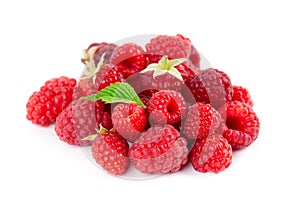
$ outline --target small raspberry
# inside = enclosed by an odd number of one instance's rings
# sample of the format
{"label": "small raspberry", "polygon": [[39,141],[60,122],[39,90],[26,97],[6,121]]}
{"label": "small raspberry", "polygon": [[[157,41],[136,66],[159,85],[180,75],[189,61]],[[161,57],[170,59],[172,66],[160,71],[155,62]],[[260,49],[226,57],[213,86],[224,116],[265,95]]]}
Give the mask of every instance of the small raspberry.
{"label": "small raspberry", "polygon": [[224,125],[223,121],[220,114],[210,105],[201,103],[197,103],[190,107],[190,108],[186,116],[183,126],[183,132],[189,140],[190,139],[194,139],[192,140],[200,139],[202,140],[207,138],[210,135],[218,131],[218,132],[223,129]]}
{"label": "small raspberry", "polygon": [[146,68],[147,62],[146,57],[144,51],[141,46],[138,45],[133,43],[128,43],[118,47],[114,50],[111,60],[111,63],[118,66],[120,72],[123,74],[124,78],[126,78]]}
{"label": "small raspberry", "polygon": [[230,145],[225,138],[221,135],[216,134],[210,136],[206,139],[201,140],[199,139],[197,140],[192,149],[189,156],[192,164],[195,170],[199,172],[211,172],[218,173],[228,168],[232,161],[232,149]]}
{"label": "small raspberry", "polygon": [[231,100],[232,96],[232,87],[230,79],[224,72],[214,69],[208,69],[199,72],[198,74],[189,79],[186,83],[190,90],[193,94],[196,101],[208,104],[209,102],[216,110],[227,102]]}
{"label": "small raspberry", "polygon": [[45,82],[45,84],[41,87],[39,91],[33,93],[30,97],[26,105],[27,113],[26,118],[36,124],[42,126],[47,126],[55,122],[56,118],[61,112],[64,109],[69,105],[72,100],[73,91],[76,85],[76,81],[77,80],[63,76],[59,78],[54,78],[50,80]]}
{"label": "small raspberry", "polygon": [[74,145],[90,145],[92,142],[85,140],[81,140],[92,134],[94,134],[99,127],[100,124],[109,129],[111,129],[112,125],[110,116],[107,112],[103,112],[104,105],[101,101],[93,102],[85,100],[78,100],[72,102],[57,118],[55,125],[55,131],[59,138],[63,141],[69,144]]}
{"label": "small raspberry", "polygon": [[257,138],[258,134],[259,134],[260,124],[259,120],[256,114],[251,107],[244,103],[237,101],[231,101],[226,104],[218,110],[222,116],[226,118],[226,124],[227,128],[224,132],[223,135],[228,141],[231,145],[233,149],[239,149],[244,148],[248,146],[254,142]]}
{"label": "small raspberry", "polygon": [[185,114],[187,110],[187,107],[184,99],[180,93],[178,92],[169,90],[169,91],[165,90],[161,90],[161,91],[155,93],[149,100],[147,109],[151,120],[152,120],[156,123],[163,124],[175,124],[181,120]]}
{"label": "small raspberry", "polygon": [[247,89],[241,86],[233,86],[233,92],[232,101],[239,101],[247,104],[252,107],[253,107],[253,100],[252,102],[250,94]]}
{"label": "small raspberry", "polygon": [[187,141],[184,138],[180,137],[180,133],[171,125],[159,126],[158,125],[150,128],[146,131],[145,130],[132,146],[129,151],[129,156],[132,160],[134,166],[140,171],[144,173],[162,173],[175,172],[179,170],[186,163],[188,159],[187,155],[188,155]]}
{"label": "small raspberry", "polygon": [[103,134],[99,134],[93,142],[92,147],[92,154],[96,162],[104,169],[110,174],[119,175],[124,173],[128,167],[128,152],[129,146],[126,140],[124,139],[118,134],[114,132],[110,132]]}
{"label": "small raspberry", "polygon": [[133,103],[127,104],[121,104],[123,103],[119,104],[113,109],[112,118],[113,123],[114,127],[119,134],[126,139],[130,141],[134,141],[141,133],[144,129],[146,125],[147,121],[145,111],[142,107],[138,105]]}

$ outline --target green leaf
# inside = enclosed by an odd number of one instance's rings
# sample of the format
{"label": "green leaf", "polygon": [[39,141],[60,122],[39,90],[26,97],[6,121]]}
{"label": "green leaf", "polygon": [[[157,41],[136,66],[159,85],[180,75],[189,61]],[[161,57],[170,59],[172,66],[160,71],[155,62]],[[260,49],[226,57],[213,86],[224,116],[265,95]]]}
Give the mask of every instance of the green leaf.
{"label": "green leaf", "polygon": [[80,99],[87,100],[95,101],[99,100],[103,101],[105,103],[115,103],[119,102],[124,103],[135,103],[143,107],[143,108],[147,108],[139,98],[134,89],[127,83],[119,82],[117,82],[103,89],[96,94],[90,96],[82,97]]}

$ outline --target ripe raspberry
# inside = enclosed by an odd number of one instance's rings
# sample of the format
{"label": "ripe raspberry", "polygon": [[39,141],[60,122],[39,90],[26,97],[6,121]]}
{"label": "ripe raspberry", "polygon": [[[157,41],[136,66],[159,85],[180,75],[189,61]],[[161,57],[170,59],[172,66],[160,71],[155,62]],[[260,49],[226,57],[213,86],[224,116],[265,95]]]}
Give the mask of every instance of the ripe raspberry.
{"label": "ripe raspberry", "polygon": [[172,59],[183,58],[189,58],[189,57],[191,50],[191,44],[190,40],[185,38],[181,35],[173,36],[163,35],[159,35],[158,37],[152,38],[148,44],[146,44],[146,52],[150,54],[157,54],[163,56],[165,55]]}
{"label": "ripe raspberry", "polygon": [[141,133],[144,129],[146,125],[147,121],[145,111],[142,107],[138,105],[133,103],[127,104],[121,104],[123,103],[119,104],[113,109],[112,118],[113,123],[114,127],[119,134],[126,139],[130,141],[134,141]]}
{"label": "ripe raspberry", "polygon": [[110,174],[119,175],[125,172],[128,166],[129,161],[128,160],[128,152],[129,146],[126,140],[125,140],[118,134],[114,132],[110,132],[103,134],[99,134],[93,142],[92,147],[92,154],[96,162],[104,169]]}
{"label": "ripe raspberry", "polygon": [[201,140],[199,139],[197,140],[192,149],[189,156],[192,164],[195,170],[199,172],[211,172],[218,173],[228,168],[232,161],[232,149],[230,145],[222,135],[216,134],[210,136],[206,139]]}
{"label": "ripe raspberry", "polygon": [[111,60],[111,63],[118,66],[119,70],[123,74],[124,78],[126,78],[146,68],[147,62],[146,57],[144,51],[141,46],[137,45],[133,43],[128,43],[118,47],[114,50]]}
{"label": "ripe raspberry", "polygon": [[186,163],[188,159],[187,155],[188,155],[187,141],[184,138],[180,137],[180,133],[171,125],[165,125],[163,126],[154,126],[143,132],[141,135],[132,146],[129,151],[129,156],[132,160],[135,167],[140,171],[144,173],[162,173],[175,172],[179,170]]}
{"label": "ripe raspberry", "polygon": [[100,124],[107,128],[107,129],[111,129],[112,125],[110,116],[107,112],[103,112],[104,106],[102,102],[98,101],[95,103],[90,101],[84,100],[78,100],[72,102],[57,118],[55,125],[55,131],[59,138],[63,141],[69,144],[74,145],[89,145],[92,143],[87,140],[81,140],[88,136],[96,133],[96,129],[99,129]]}
{"label": "ripe raspberry", "polygon": [[84,59],[83,57],[81,61],[85,64],[88,62],[89,62],[92,60],[97,64],[98,64],[103,54],[105,53],[104,59],[104,63],[107,64],[110,62],[111,56],[114,50],[117,46],[115,44],[111,43],[101,42],[103,43],[93,43],[85,50],[84,51]]}
{"label": "ripe raspberry", "polygon": [[197,103],[190,107],[190,108],[186,116],[183,126],[183,132],[189,140],[190,139],[194,139],[192,140],[200,139],[202,140],[207,138],[210,135],[216,132],[216,131],[221,132],[224,126],[224,124],[220,114],[210,105],[201,103]]}
{"label": "ripe raspberry", "polygon": [[39,91],[33,93],[30,97],[26,105],[27,113],[26,118],[36,124],[42,126],[47,126],[55,122],[56,118],[60,114],[62,110],[66,108],[72,100],[73,91],[76,85],[76,81],[77,80],[63,76],[59,78],[54,78],[50,80],[45,82],[45,84],[41,87]]}
{"label": "ripe raspberry", "polygon": [[223,117],[226,117],[226,124],[227,128],[222,135],[226,138],[233,149],[239,149],[244,148],[248,146],[254,142],[257,138],[258,134],[259,134],[260,124],[259,120],[256,114],[251,107],[244,103],[236,101],[229,102],[219,109],[219,111]]}
{"label": "ripe raspberry", "polygon": [[239,101],[247,104],[252,107],[253,107],[253,100],[252,102],[251,97],[247,89],[241,86],[233,86],[233,92],[232,101]]}
{"label": "ripe raspberry", "polygon": [[155,93],[150,99],[148,103],[148,107],[147,107],[150,119],[156,123],[163,124],[175,124],[181,120],[185,114],[187,110],[187,107],[184,99],[180,93],[178,92],[169,90],[169,91],[165,90],[161,90],[161,91]]}
{"label": "ripe raspberry", "polygon": [[231,100],[232,96],[232,87],[230,79],[225,73],[216,69],[206,69],[208,70],[201,71],[196,75],[189,79],[186,83],[190,90],[193,94],[196,101],[208,104],[209,103],[215,108],[217,109],[223,105],[227,102]]}
{"label": "ripe raspberry", "polygon": [[200,56],[195,47],[192,45],[190,40],[179,34],[175,35],[177,36],[173,36],[161,35],[156,37],[150,40],[150,41],[146,46],[146,53],[161,55],[162,56],[166,55],[170,58],[175,59],[181,58],[185,58],[188,60],[184,63],[193,70],[198,70],[200,66]]}
{"label": "ripe raspberry", "polygon": [[110,85],[114,83],[123,81],[123,77],[122,73],[117,69],[119,68],[111,64],[107,64],[106,66],[105,64],[100,72],[98,72],[95,84],[96,84],[97,90],[99,91]]}

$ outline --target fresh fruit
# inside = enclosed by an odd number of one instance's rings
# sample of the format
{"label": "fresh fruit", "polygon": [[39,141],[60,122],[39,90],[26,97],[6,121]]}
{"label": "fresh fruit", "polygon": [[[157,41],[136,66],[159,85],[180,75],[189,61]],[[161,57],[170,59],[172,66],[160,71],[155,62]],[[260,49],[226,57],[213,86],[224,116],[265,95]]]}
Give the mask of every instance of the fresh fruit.
{"label": "fresh fruit", "polygon": [[98,164],[105,170],[109,173],[115,175],[119,175],[124,173],[128,167],[129,162],[128,159],[128,152],[129,146],[125,139],[122,138],[118,133],[114,132],[109,132],[102,134],[103,133],[98,134],[94,141],[93,140],[92,149],[92,153],[93,157]]}
{"label": "fresh fruit", "polygon": [[233,86],[233,90],[232,101],[239,101],[247,104],[252,107],[253,107],[253,100],[252,102],[250,94],[247,89],[241,86]]}
{"label": "fresh fruit", "polygon": [[42,126],[47,126],[55,122],[56,118],[60,114],[62,110],[66,108],[72,100],[73,91],[76,85],[76,80],[74,79],[63,76],[58,78],[54,78],[45,82],[45,84],[41,87],[39,91],[34,92],[30,97],[26,105],[27,114],[26,116],[28,120],[32,121],[32,123]]}
{"label": "fresh fruit", "polygon": [[96,130],[99,129],[99,125],[102,124],[105,128],[111,129],[112,125],[110,116],[107,112],[103,112],[104,106],[101,101],[93,102],[85,100],[75,100],[64,110],[61,113],[57,118],[55,125],[55,131],[59,138],[63,141],[69,144],[78,146],[83,145],[83,146],[92,144],[89,140],[82,140],[91,134],[95,134]]}
{"label": "fresh fruit", "polygon": [[259,133],[260,126],[260,122],[256,114],[250,106],[244,103],[237,101],[229,102],[219,109],[219,111],[224,118],[225,116],[226,127],[227,127],[224,131],[223,136],[226,138],[233,149],[239,149],[247,147],[255,141]]}
{"label": "fresh fruit", "polygon": [[151,39],[149,43],[146,46],[146,53],[152,54],[156,54],[162,56],[166,55],[167,56],[172,59],[185,58],[187,59],[185,63],[189,67],[193,70],[198,70],[200,67],[200,56],[196,49],[191,43],[190,39],[187,38],[180,34],[175,35],[177,36],[160,35]]}
{"label": "fresh fruit", "polygon": [[115,44],[111,43],[102,42],[100,43],[93,43],[85,50],[84,51],[84,55],[82,59],[81,60],[84,64],[88,64],[86,63],[93,61],[96,63],[94,64],[98,64],[102,56],[105,54],[104,59],[104,63],[106,64],[110,62],[111,56],[114,50],[117,46]]}
{"label": "fresh fruit", "polygon": [[192,149],[189,156],[192,164],[195,170],[199,172],[211,172],[218,173],[224,170],[229,167],[232,162],[232,149],[230,145],[222,135],[216,134],[210,136],[207,138],[202,140],[200,139],[197,140]]}
{"label": "fresh fruit", "polygon": [[187,141],[184,138],[180,137],[180,134],[172,125],[157,126],[150,127],[146,132],[145,130],[132,146],[129,151],[129,156],[132,160],[133,164],[135,168],[144,173],[152,174],[153,173],[162,173],[175,172],[179,170],[186,163],[188,159],[187,155],[188,155]]}
{"label": "fresh fruit", "polygon": [[183,124],[183,132],[188,139],[196,140],[197,139],[201,139],[201,140],[205,139],[210,135],[216,132],[216,131],[221,132],[224,126],[224,124],[220,114],[210,105],[201,103],[197,103],[190,107],[190,108],[186,116],[185,120]]}
{"label": "fresh fruit", "polygon": [[183,97],[180,93],[175,91],[169,90],[162,90],[158,92],[157,92],[152,96],[148,102],[148,105],[147,110],[149,114],[150,119],[156,123],[161,124],[175,124],[181,120],[185,114],[187,110],[187,106]]}
{"label": "fresh fruit", "polygon": [[186,83],[193,95],[196,101],[208,104],[209,102],[216,110],[227,102],[231,100],[232,96],[232,87],[230,79],[227,74],[223,72],[216,69],[206,69],[208,70],[201,71],[196,75],[189,79]]}
{"label": "fresh fruit", "polygon": [[144,50],[139,45],[132,43],[128,43],[117,47],[114,51],[111,58],[111,63],[117,66],[118,66],[119,70],[125,78],[126,78],[146,68],[147,62]]}
{"label": "fresh fruit", "polygon": [[144,129],[146,125],[147,121],[145,111],[141,106],[134,103],[127,104],[121,103],[120,102],[113,110],[112,117],[113,125],[116,130],[121,136],[130,141],[134,141],[141,133]]}
{"label": "fresh fruit", "polygon": [[146,44],[146,52],[150,54],[155,54],[163,56],[165,55],[173,59],[184,58],[188,58],[190,54],[191,50],[191,43],[189,39],[185,39],[184,37],[180,35],[174,36],[163,35],[159,35],[159,36],[152,38],[148,44]]}

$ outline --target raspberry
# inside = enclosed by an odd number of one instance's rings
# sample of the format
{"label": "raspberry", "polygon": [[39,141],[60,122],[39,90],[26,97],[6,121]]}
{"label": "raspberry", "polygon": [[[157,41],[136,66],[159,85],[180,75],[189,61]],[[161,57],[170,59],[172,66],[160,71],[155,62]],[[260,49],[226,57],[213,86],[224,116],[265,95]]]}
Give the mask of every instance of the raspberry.
{"label": "raspberry", "polygon": [[222,135],[216,134],[210,136],[206,139],[201,140],[199,139],[197,140],[192,149],[189,156],[192,164],[195,170],[199,172],[211,172],[218,173],[228,168],[232,161],[232,149],[230,145]]}
{"label": "raspberry", "polygon": [[45,84],[41,87],[39,91],[33,93],[30,97],[26,105],[27,112],[26,116],[28,120],[32,121],[32,123],[42,126],[47,126],[55,122],[56,118],[60,114],[62,110],[66,108],[72,100],[73,91],[76,85],[76,81],[77,80],[63,76],[58,78],[54,78],[45,82]]}
{"label": "raspberry", "polygon": [[259,131],[260,127],[260,123],[258,118],[256,114],[251,107],[244,103],[237,101],[229,102],[219,109],[219,111],[223,117],[226,117],[226,125],[227,127],[222,135],[226,138],[233,149],[239,149],[244,148],[248,146],[254,142],[257,138]]}
{"label": "raspberry", "polygon": [[180,93],[175,91],[172,91],[162,90],[160,91],[155,93],[150,99],[148,103],[148,107],[147,107],[150,118],[152,120],[156,123],[163,124],[175,124],[180,121],[185,114],[187,110],[187,107],[184,99]]}
{"label": "raspberry", "polygon": [[239,101],[247,104],[252,107],[253,107],[253,100],[252,102],[251,97],[247,89],[241,86],[233,86],[233,92],[232,101]]}
{"label": "raspberry", "polygon": [[98,91],[99,91],[110,85],[114,83],[123,81],[123,77],[122,73],[117,69],[119,68],[111,64],[106,64],[108,65],[104,65],[102,69],[97,75],[96,81],[95,83]]}
{"label": "raspberry", "polygon": [[159,35],[158,37],[152,38],[148,44],[146,44],[146,53],[153,54],[157,54],[163,56],[165,55],[172,59],[181,58],[189,58],[189,57],[191,50],[191,44],[190,40],[185,38],[181,35],[173,36],[163,35]]}
{"label": "raspberry", "polygon": [[138,105],[133,103],[127,104],[121,104],[123,103],[119,104],[113,109],[112,118],[113,123],[114,127],[119,134],[126,139],[130,141],[134,141],[140,134],[144,129],[146,125],[147,121],[145,111],[142,107]]}
{"label": "raspberry", "polygon": [[216,69],[206,69],[208,70],[201,71],[196,75],[189,79],[186,83],[190,90],[193,94],[196,101],[208,104],[209,103],[215,108],[217,109],[223,105],[227,102],[231,100],[232,96],[232,87],[230,79],[225,73]]}
{"label": "raspberry", "polygon": [[193,70],[195,71],[193,72],[198,72],[200,69],[200,56],[196,48],[192,45],[191,48],[190,57],[189,55],[189,60],[187,61],[187,65]]}
{"label": "raspberry", "polygon": [[175,172],[179,170],[186,163],[188,159],[187,155],[188,155],[187,141],[184,138],[180,137],[180,133],[171,125],[159,126],[158,125],[150,128],[146,131],[145,130],[132,146],[129,151],[129,156],[132,160],[134,166],[140,171],[144,173],[162,173]]}
{"label": "raspberry", "polygon": [[186,116],[183,126],[183,132],[189,140],[190,139],[194,139],[192,140],[200,139],[202,140],[207,138],[210,135],[218,131],[218,132],[223,129],[224,125],[223,121],[220,114],[210,105],[201,103],[197,103],[190,107],[190,108]]}
{"label": "raspberry", "polygon": [[111,63],[118,66],[120,70],[124,77],[125,78],[126,78],[146,68],[147,62],[145,54],[144,56],[144,51],[141,46],[137,45],[133,43],[128,43],[118,47],[114,50],[111,60]]}
{"label": "raspberry", "polygon": [[148,106],[148,103],[151,98],[158,90],[154,89],[148,89],[150,90],[146,90],[138,94],[139,97],[144,104],[144,105]]}
{"label": "raspberry", "polygon": [[111,119],[109,114],[107,112],[103,112],[104,106],[101,101],[93,102],[85,100],[78,100],[72,102],[57,118],[55,125],[55,131],[59,138],[63,141],[69,144],[74,145],[89,145],[92,143],[87,140],[81,140],[88,136],[96,133],[95,129],[99,129],[99,125],[101,124],[105,127],[109,129],[112,127]]}
{"label": "raspberry", "polygon": [[105,63],[106,64],[110,62],[110,59],[112,54],[114,50],[117,46],[115,44],[103,42],[101,43],[93,43],[85,50],[84,51],[84,57],[81,61],[85,64],[88,62],[91,62],[89,61],[94,60],[95,63],[98,64],[103,54],[105,53],[104,59]]}
{"label": "raspberry", "polygon": [[123,174],[126,170],[128,166],[129,161],[128,160],[128,152],[129,146],[126,140],[125,140],[118,134],[114,132],[110,132],[103,134],[99,134],[93,142],[92,147],[92,154],[96,162],[104,169],[109,173],[111,174],[118,175]]}

